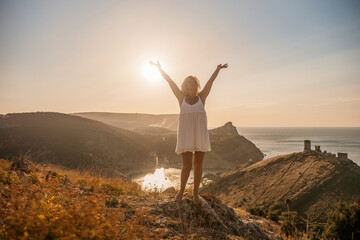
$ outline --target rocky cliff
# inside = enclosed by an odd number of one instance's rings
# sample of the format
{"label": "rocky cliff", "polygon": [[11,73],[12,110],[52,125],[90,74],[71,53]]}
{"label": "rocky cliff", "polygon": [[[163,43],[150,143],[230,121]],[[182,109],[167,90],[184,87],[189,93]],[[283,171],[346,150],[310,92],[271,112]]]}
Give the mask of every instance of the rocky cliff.
{"label": "rocky cliff", "polygon": [[[203,164],[203,168],[206,169],[225,170],[243,166],[248,166],[263,159],[264,155],[256,145],[238,133],[235,126],[233,126],[232,122],[228,122],[220,127],[209,130],[211,146],[211,151],[206,153]],[[168,133],[166,134],[144,134],[149,140],[152,143],[150,147],[152,149],[156,152],[160,163],[167,167],[176,167],[181,168],[182,166],[181,155],[177,155],[175,152],[177,137],[177,133]]]}

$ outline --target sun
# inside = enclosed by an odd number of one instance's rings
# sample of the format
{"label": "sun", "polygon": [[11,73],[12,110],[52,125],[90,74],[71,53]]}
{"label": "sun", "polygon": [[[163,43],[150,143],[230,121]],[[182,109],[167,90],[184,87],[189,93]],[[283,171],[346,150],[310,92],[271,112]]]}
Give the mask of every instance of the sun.
{"label": "sun", "polygon": [[[141,69],[142,75],[144,78],[150,82],[154,82],[153,83],[160,81],[161,77],[162,77],[159,71],[156,66],[150,64],[150,59],[143,64]],[[151,60],[154,62],[157,62],[153,60]]]}

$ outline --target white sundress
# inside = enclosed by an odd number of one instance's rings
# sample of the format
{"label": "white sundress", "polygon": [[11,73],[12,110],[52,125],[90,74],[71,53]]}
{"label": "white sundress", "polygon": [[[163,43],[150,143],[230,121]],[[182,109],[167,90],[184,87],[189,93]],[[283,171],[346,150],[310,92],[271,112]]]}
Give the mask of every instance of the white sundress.
{"label": "white sundress", "polygon": [[211,148],[209,134],[207,126],[207,115],[202,102],[198,95],[198,101],[194,104],[189,104],[185,102],[185,96],[180,108],[179,120],[177,132],[177,143],[175,151],[178,154],[188,151],[192,152],[197,151],[201,151],[205,152],[207,151],[211,151]]}

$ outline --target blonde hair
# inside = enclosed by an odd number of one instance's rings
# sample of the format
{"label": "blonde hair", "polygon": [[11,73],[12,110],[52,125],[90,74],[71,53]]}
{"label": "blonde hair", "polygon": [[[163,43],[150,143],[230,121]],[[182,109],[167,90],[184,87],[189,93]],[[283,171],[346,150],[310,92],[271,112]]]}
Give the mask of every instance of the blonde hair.
{"label": "blonde hair", "polygon": [[200,87],[200,82],[196,76],[188,75],[190,76],[188,76],[184,79],[182,84],[181,85],[181,89],[184,94],[187,94],[186,90],[187,83],[191,81],[195,81],[195,82],[198,86],[196,95],[197,94],[200,92],[201,85]]}

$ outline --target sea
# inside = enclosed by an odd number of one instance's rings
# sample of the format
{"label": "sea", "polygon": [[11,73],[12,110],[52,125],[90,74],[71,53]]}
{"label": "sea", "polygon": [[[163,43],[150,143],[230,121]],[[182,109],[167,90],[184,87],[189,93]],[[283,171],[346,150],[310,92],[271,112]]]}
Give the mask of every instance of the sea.
{"label": "sea", "polygon": [[[315,145],[320,145],[320,149],[337,155],[338,152],[347,153],[348,158],[360,166],[360,127],[273,127],[237,127],[238,133],[255,144],[265,155],[264,159],[295,152],[300,152],[304,150],[304,140],[311,140],[311,149],[315,149]],[[144,190],[151,191],[155,189],[165,189],[168,187],[180,188],[180,183],[181,169],[173,168],[158,168],[153,173],[149,173],[145,175],[136,177],[134,180],[140,184]],[[187,188],[193,188],[193,170],[192,168],[187,184]],[[216,173],[216,171],[203,170],[203,176],[207,173]],[[203,180],[208,181],[204,177]],[[203,186],[201,182],[200,187]]]}
{"label": "sea", "polygon": [[237,127],[238,133],[252,142],[266,155],[264,159],[270,158],[279,155],[303,151],[304,147],[304,140],[311,140],[311,149],[315,149],[315,145],[320,145],[320,149],[337,155],[338,152],[347,153],[349,158],[358,165],[360,166],[360,127]]}

